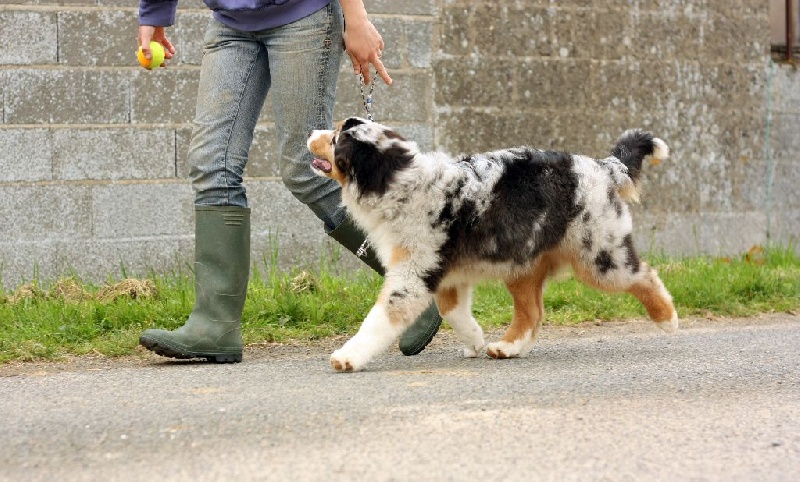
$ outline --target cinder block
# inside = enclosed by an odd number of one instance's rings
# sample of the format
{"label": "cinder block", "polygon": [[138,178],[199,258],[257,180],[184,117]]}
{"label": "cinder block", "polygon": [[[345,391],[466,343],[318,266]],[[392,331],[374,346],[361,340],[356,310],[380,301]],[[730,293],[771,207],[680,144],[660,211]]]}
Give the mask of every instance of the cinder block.
{"label": "cinder block", "polygon": [[433,136],[434,134],[432,126],[424,123],[411,124],[399,123],[389,125],[401,135],[409,140],[416,142],[422,152],[435,150]]}
{"label": "cinder block", "polygon": [[166,68],[150,71],[140,69],[133,75],[128,74],[131,79],[131,122],[136,123],[175,123],[179,124],[191,122],[194,117],[199,78],[199,69],[177,69]]}
{"label": "cinder block", "polygon": [[16,10],[0,11],[0,25],[4,26],[0,31],[0,65],[24,65],[51,64],[57,62],[57,34],[58,30],[55,12]]}
{"label": "cinder block", "polygon": [[633,16],[633,42],[636,47],[630,50],[630,56],[637,58],[646,58],[662,60],[670,60],[674,59],[693,60],[705,59],[706,42],[716,40],[707,38],[706,30],[706,16],[687,15],[682,12],[657,10],[653,12],[644,12]]}
{"label": "cinder block", "polygon": [[187,155],[189,146],[191,139],[192,129],[190,125],[185,125],[176,129],[176,177],[179,179],[188,179],[190,168]]}
{"label": "cinder block", "polygon": [[317,219],[309,208],[293,197],[281,182],[257,179],[247,179],[249,205],[252,211],[251,218],[253,264],[264,266],[268,263],[273,252],[277,250],[279,266],[284,269],[307,269],[315,267],[323,252],[327,238],[321,221]]}
{"label": "cinder block", "polygon": [[525,145],[546,149],[554,147],[553,143],[557,140],[557,127],[545,113],[532,114],[516,112],[486,112],[470,109],[465,109],[457,112],[440,113],[437,117],[437,130],[436,134],[437,148],[453,154],[482,152],[514,146]]}
{"label": "cinder block", "polygon": [[446,105],[454,107],[473,107],[478,106],[502,108],[506,107],[517,106],[514,96],[515,88],[522,79],[515,75],[509,75],[516,67],[516,63],[510,60],[498,59],[490,63],[485,62],[482,58],[457,58],[438,61],[435,65],[434,69],[437,87],[434,92],[434,102],[438,105]]}
{"label": "cinder block", "polygon": [[638,34],[634,32],[633,23],[633,16],[628,9],[610,11],[596,10],[594,15],[595,29],[595,39],[592,46],[592,58],[597,61],[606,60],[619,60],[631,57],[643,44]]}
{"label": "cinder block", "polygon": [[35,279],[47,286],[59,278],[76,276],[85,282],[99,284],[120,280],[126,277],[146,277],[152,274],[166,274],[189,269],[193,252],[192,238],[181,237],[109,240],[92,240],[78,239],[19,242],[12,245],[0,244],[0,258],[5,260],[2,282],[6,289],[11,289]]}
{"label": "cinder block", "polygon": [[0,205],[0,216],[5,226],[3,237],[4,242],[9,242],[34,239],[43,241],[76,238],[89,238],[92,232],[91,213],[91,192],[87,185],[67,185],[22,186],[8,185],[0,185],[0,199],[4,200]]}
{"label": "cinder block", "polygon": [[770,107],[774,113],[789,113],[800,114],[800,73],[796,68],[782,64],[774,64],[765,71],[765,81],[768,79],[771,91],[765,95],[770,95]]}
{"label": "cinder block", "polygon": [[176,49],[176,56],[169,63],[170,66],[181,65],[200,65],[202,58],[202,52],[204,35],[208,24],[212,18],[211,10],[205,9],[205,11],[179,11],[177,16],[176,25],[170,30],[168,30],[168,35]]}
{"label": "cinder block", "polygon": [[592,25],[596,22],[594,10],[565,8],[558,8],[547,12],[555,12],[550,20],[552,44],[551,53],[554,57],[563,58],[577,58],[586,59],[591,58],[596,48],[596,30],[584,28],[588,25]]}
{"label": "cinder block", "polygon": [[381,14],[419,15],[434,15],[438,10],[438,2],[435,0],[405,0],[401,2],[394,0],[372,0],[366,3],[367,10],[370,15]]}
{"label": "cinder block", "polygon": [[[405,33],[405,30],[407,22],[395,17],[378,17],[371,20],[380,34],[384,41],[386,47],[383,52],[381,60],[385,67],[389,70],[402,68],[406,64],[408,55],[408,44]],[[350,61],[346,56],[344,61]]]}
{"label": "cinder block", "polygon": [[0,151],[0,181],[4,182],[49,180],[53,178],[52,171],[53,147],[51,132],[46,128],[0,128],[0,143],[3,147]]}
{"label": "cinder block", "polygon": [[281,173],[282,160],[279,157],[276,133],[273,125],[259,124],[255,130],[253,142],[248,157],[248,163],[245,172],[245,176],[256,177],[280,177]]}
{"label": "cinder block", "polygon": [[59,128],[53,130],[53,169],[55,178],[67,180],[140,179],[162,179],[175,177],[175,135],[172,129],[116,127],[114,128]]}
{"label": "cinder block", "polygon": [[654,214],[646,212],[634,213],[634,242],[642,254],[652,252],[657,254],[698,256],[702,255],[723,256],[740,255],[754,245],[764,245],[766,241],[765,227],[767,218],[763,212],[688,212],[682,211]]}
{"label": "cinder block", "polygon": [[729,12],[711,13],[703,27],[706,38],[713,40],[706,44],[704,51],[708,59],[724,59],[728,62],[737,64],[750,63],[762,63],[769,56],[770,48],[770,33],[769,18],[765,16],[742,15],[738,16],[733,15]]}
{"label": "cinder block", "polygon": [[39,241],[33,242],[29,240],[3,240],[0,244],[0,286],[7,291],[11,291],[28,282],[51,280],[55,279],[66,271],[54,265],[58,254],[57,241]]}
{"label": "cinder block", "polygon": [[[58,13],[58,37],[59,63],[76,66],[138,66],[135,53],[137,47],[138,19],[137,14],[131,10],[103,10],[66,10]],[[87,36],[87,32],[102,32],[103,35]]]}
{"label": "cinder block", "polygon": [[[590,61],[576,59],[545,59],[521,62],[509,66],[515,74],[508,77],[507,72],[499,72],[493,75],[504,73],[510,85],[504,86],[496,85],[499,94],[505,94],[505,101],[500,105],[523,105],[527,107],[544,108],[558,108],[568,110],[576,110],[585,108],[588,103],[588,96],[592,95],[591,89],[587,89],[587,80],[590,79],[591,65]],[[514,87],[519,93],[519,99],[509,98],[508,93]]]}
{"label": "cinder block", "polygon": [[161,183],[136,183],[96,185],[92,187],[92,219],[94,227],[93,236],[98,239],[123,239],[183,235],[193,232],[193,216],[194,196],[188,181],[173,181]]}
{"label": "cinder block", "polygon": [[408,61],[413,68],[430,68],[432,64],[433,54],[433,49],[435,44],[433,34],[434,28],[432,23],[419,21],[417,22],[405,22],[405,30],[408,46]]}
{"label": "cinder block", "polygon": [[[788,157],[773,159],[770,168],[772,177],[771,200],[773,209],[780,211],[785,210],[796,210],[800,209],[800,196],[797,195],[800,184],[800,159],[796,154],[792,157]],[[763,172],[767,172],[767,166],[762,163],[759,167],[763,166]],[[765,190],[768,184],[766,179],[763,186]],[[745,196],[750,194],[746,191]]]}
{"label": "cinder block", "polygon": [[769,239],[771,243],[786,247],[793,247],[796,253],[800,253],[800,209],[781,209],[773,212],[768,224]]}
{"label": "cinder block", "polygon": [[458,5],[454,6],[448,5],[443,8],[440,18],[441,23],[439,36],[440,36],[442,53],[448,56],[463,56],[477,51],[477,45],[475,44],[472,25],[475,18],[475,6]]}
{"label": "cinder block", "polygon": [[[486,57],[487,63],[492,63],[496,57],[541,56],[557,55],[557,48],[554,52],[554,20],[564,15],[560,10],[553,16],[553,9],[517,4],[499,7],[489,4],[481,4],[475,8],[473,41],[475,45],[474,51]],[[570,31],[583,32],[588,37],[587,29],[580,25],[575,25]],[[570,18],[579,15],[573,12]],[[577,19],[584,20],[582,16]]]}
{"label": "cinder block", "polygon": [[86,124],[127,123],[129,118],[129,73],[104,70],[76,69],[65,70],[61,69],[19,69],[6,77],[5,112],[5,122],[11,124]]}

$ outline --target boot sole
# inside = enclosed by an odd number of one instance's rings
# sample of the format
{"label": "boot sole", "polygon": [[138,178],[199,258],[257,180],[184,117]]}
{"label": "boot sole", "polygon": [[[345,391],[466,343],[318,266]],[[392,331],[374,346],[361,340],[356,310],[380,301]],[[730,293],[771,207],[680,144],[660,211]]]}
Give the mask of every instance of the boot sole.
{"label": "boot sole", "polygon": [[422,352],[430,343],[438,332],[442,322],[442,320],[437,313],[438,321],[430,332],[424,338],[421,343],[418,343],[412,346],[408,346],[404,344],[402,338],[399,346],[401,353],[405,356],[415,356]]}
{"label": "boot sole", "polygon": [[185,350],[179,350],[158,341],[142,336],[139,341],[142,346],[151,351],[161,356],[178,359],[204,359],[208,362],[215,363],[238,363],[242,361],[242,353],[204,353]]}

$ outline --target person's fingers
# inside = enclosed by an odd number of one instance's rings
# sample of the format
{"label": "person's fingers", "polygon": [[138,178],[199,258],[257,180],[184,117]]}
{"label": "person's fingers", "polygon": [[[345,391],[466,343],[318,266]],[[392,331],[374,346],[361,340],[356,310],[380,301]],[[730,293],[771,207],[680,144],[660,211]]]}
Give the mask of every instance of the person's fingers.
{"label": "person's fingers", "polygon": [[363,81],[365,85],[368,85],[371,81],[371,76],[369,67],[369,63],[366,63],[366,68],[362,68],[360,73],[363,75]]}
{"label": "person's fingers", "polygon": [[358,75],[362,73],[361,63],[360,62],[355,55],[349,52],[347,52],[350,58],[353,69],[353,72]]}
{"label": "person's fingers", "polygon": [[392,85],[392,80],[387,71],[379,56],[373,60],[373,64],[376,68],[378,74],[387,85]]}
{"label": "person's fingers", "polygon": [[146,59],[152,59],[152,53],[150,47],[150,42],[152,38],[154,31],[153,27],[141,26],[139,30],[138,42]]}
{"label": "person's fingers", "polygon": [[173,44],[165,37],[160,41],[165,48],[165,58],[167,59],[171,59],[175,53],[177,51],[176,50]]}

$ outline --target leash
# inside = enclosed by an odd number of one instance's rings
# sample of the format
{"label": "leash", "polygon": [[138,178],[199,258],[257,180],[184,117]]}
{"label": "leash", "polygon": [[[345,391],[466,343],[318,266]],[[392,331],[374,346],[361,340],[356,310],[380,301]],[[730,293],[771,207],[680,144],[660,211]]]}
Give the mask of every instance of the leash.
{"label": "leash", "polygon": [[[373,105],[373,95],[376,81],[378,77],[377,69],[370,83],[366,94],[365,89],[366,85],[364,81],[363,73],[359,73],[359,87],[363,105],[366,113],[367,118],[369,121],[373,121],[372,109]],[[367,255],[367,251],[370,245],[368,237],[366,237],[355,253],[358,258],[363,258]]]}
{"label": "leash", "polygon": [[368,87],[368,91],[365,95],[365,87],[367,87],[364,81],[363,73],[360,73],[358,77],[359,79],[359,87],[362,100],[366,113],[368,121],[373,121],[372,109],[373,103],[373,95],[376,81],[378,77],[377,69]]}

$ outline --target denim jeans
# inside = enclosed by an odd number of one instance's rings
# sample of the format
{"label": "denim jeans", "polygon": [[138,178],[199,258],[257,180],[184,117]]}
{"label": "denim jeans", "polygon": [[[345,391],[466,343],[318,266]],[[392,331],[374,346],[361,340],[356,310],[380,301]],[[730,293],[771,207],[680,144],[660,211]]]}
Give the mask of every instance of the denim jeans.
{"label": "denim jeans", "polygon": [[193,131],[188,154],[196,205],[227,205],[247,207],[246,191],[242,179],[257,122],[268,92],[272,93],[274,118],[278,140],[282,181],[293,195],[309,207],[325,224],[327,230],[333,229],[345,219],[345,211],[340,205],[340,189],[336,181],[315,175],[310,167],[312,158],[306,147],[306,137],[313,129],[330,129],[338,74],[343,52],[343,19],[338,1],[332,1],[328,6],[307,17],[285,26],[254,32],[246,32],[232,29],[215,20],[211,20],[205,36]]}

